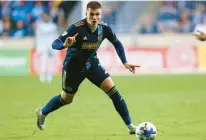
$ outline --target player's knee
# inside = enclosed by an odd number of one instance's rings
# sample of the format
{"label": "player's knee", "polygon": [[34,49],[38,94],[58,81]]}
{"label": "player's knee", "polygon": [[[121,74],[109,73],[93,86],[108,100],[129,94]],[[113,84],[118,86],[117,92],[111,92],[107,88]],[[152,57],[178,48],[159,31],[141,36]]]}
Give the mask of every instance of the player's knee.
{"label": "player's knee", "polygon": [[106,93],[112,89],[114,87],[115,87],[113,82],[111,78],[112,77],[109,77],[107,78],[101,83],[100,88]]}
{"label": "player's knee", "polygon": [[111,88],[107,91],[107,95],[110,97],[119,91],[117,89],[114,85],[112,88]]}
{"label": "player's knee", "polygon": [[67,93],[64,91],[62,91],[61,96],[62,99],[65,104],[70,104],[74,101],[73,100],[75,93],[71,94],[72,93]]}

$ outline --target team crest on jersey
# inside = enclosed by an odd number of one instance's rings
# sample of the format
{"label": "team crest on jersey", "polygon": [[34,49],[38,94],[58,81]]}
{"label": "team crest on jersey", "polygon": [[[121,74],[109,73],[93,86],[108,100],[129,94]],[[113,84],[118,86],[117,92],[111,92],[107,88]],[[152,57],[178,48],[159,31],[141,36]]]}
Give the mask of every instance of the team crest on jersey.
{"label": "team crest on jersey", "polygon": [[102,40],[103,35],[101,34],[99,35],[98,36],[98,40]]}

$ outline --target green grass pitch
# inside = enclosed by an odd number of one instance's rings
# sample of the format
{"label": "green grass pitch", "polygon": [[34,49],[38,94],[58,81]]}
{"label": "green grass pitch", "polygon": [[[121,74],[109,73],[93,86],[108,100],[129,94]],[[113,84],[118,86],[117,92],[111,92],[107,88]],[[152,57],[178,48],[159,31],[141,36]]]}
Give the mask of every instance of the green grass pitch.
{"label": "green grass pitch", "polygon": [[[36,126],[36,117],[34,112],[35,108],[43,106],[51,97],[60,93],[61,89],[61,78],[56,76],[51,84],[43,84],[38,81],[38,77],[0,77],[0,140],[135,140],[136,136],[129,135],[125,126],[113,106],[111,101],[103,92],[86,80],[82,84],[72,104],[64,107],[54,113],[50,114],[47,118],[46,125],[46,129],[43,131],[38,130]],[[206,75],[163,75],[159,76],[144,76],[112,77],[121,94],[125,98],[134,124],[138,124],[144,121],[150,121],[155,124],[158,130],[158,135],[157,140],[206,140]]]}

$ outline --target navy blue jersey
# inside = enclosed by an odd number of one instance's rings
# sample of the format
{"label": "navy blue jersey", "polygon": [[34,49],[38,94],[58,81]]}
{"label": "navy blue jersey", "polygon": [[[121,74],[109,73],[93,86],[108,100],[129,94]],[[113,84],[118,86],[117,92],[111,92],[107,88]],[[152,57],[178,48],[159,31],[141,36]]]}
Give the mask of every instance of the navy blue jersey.
{"label": "navy blue jersey", "polygon": [[96,52],[99,47],[104,39],[106,38],[112,43],[114,43],[117,39],[116,35],[113,33],[111,28],[102,21],[99,23],[97,28],[93,33],[91,30],[88,26],[86,19],[84,19],[72,25],[58,38],[62,42],[64,43],[67,38],[73,36],[77,33],[78,33],[77,37],[76,38],[76,43],[70,47],[68,48],[67,53],[65,58],[64,63],[65,64],[71,61],[76,61],[72,64],[80,65],[78,66],[82,67],[82,68],[86,66],[86,63],[92,61],[92,59],[96,56]]}

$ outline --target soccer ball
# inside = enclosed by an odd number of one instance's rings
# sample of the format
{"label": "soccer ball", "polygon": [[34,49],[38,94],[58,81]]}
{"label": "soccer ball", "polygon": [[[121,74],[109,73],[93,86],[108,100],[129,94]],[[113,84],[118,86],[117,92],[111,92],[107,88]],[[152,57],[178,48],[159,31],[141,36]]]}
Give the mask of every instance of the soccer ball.
{"label": "soccer ball", "polygon": [[152,123],[148,122],[144,122],[140,123],[137,127],[136,134],[137,139],[140,140],[155,140],[155,139],[157,135],[157,130],[156,128]]}

